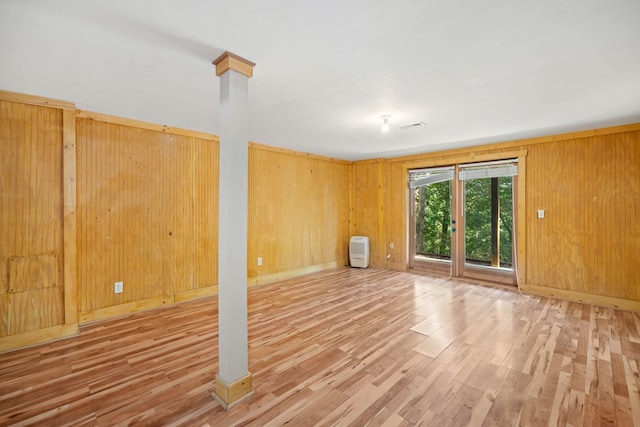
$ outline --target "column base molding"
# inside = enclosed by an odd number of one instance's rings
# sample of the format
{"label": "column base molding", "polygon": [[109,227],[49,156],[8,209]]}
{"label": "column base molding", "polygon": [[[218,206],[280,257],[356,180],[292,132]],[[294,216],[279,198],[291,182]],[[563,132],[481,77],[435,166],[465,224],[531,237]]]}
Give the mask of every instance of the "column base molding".
{"label": "column base molding", "polygon": [[245,399],[255,394],[252,384],[252,376],[250,372],[246,376],[228,384],[217,375],[215,385],[215,391],[210,395],[215,399],[227,410],[228,410]]}

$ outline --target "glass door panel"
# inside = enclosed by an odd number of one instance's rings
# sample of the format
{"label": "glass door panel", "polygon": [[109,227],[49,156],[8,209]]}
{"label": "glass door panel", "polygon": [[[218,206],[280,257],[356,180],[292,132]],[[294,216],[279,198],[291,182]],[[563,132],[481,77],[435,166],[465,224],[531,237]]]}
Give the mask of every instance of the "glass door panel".
{"label": "glass door panel", "polygon": [[410,254],[409,267],[423,269],[438,272],[444,274],[450,274],[452,253],[451,226],[452,181],[454,176],[454,167],[445,167],[433,169],[424,169],[410,172],[412,208],[410,226]]}
{"label": "glass door panel", "polygon": [[471,179],[464,180],[464,275],[472,277],[487,278],[494,276],[502,282],[511,283],[513,275],[513,178],[509,176]]}
{"label": "glass door panel", "polygon": [[420,258],[436,260],[451,260],[451,237],[450,233],[451,211],[451,180],[415,188],[415,206],[416,212],[415,235],[415,255]]}

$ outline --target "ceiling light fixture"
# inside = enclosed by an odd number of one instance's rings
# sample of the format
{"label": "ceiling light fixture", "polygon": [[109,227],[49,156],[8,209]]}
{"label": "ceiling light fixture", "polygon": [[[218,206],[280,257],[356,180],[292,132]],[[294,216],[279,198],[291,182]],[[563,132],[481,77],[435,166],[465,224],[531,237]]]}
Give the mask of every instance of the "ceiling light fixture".
{"label": "ceiling light fixture", "polygon": [[383,121],[382,128],[380,129],[384,132],[388,132],[390,128],[388,121],[389,121],[390,117],[389,115],[382,115],[381,118]]}

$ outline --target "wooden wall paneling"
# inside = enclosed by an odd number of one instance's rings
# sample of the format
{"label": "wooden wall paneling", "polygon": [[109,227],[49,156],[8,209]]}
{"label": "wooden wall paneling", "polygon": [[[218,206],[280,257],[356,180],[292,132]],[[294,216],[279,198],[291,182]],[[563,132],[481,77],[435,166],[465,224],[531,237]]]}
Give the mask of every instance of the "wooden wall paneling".
{"label": "wooden wall paneling", "polygon": [[349,215],[348,219],[349,223],[349,237],[354,236],[356,224],[355,219],[355,196],[356,192],[355,185],[355,176],[354,165],[350,164],[348,168],[349,207]]}
{"label": "wooden wall paneling", "polygon": [[637,289],[640,278],[637,267],[638,237],[636,226],[638,219],[639,193],[638,148],[639,132],[635,132],[569,140],[563,142],[539,145],[531,149],[534,173],[529,179],[528,192],[534,200],[528,214],[534,218],[536,209],[546,209],[544,219],[532,219],[528,232],[528,257],[537,261],[528,276],[528,283],[557,289],[625,299],[640,300]]}
{"label": "wooden wall paneling", "polygon": [[40,330],[63,324],[63,295],[62,286],[55,286],[20,292],[14,292],[9,294],[9,303],[7,308],[7,312],[9,319],[9,328],[6,332],[7,337]]}
{"label": "wooden wall paneling", "polygon": [[200,139],[194,139],[194,154],[192,159],[194,175],[192,182],[194,189],[194,249],[195,253],[194,280],[190,287],[185,281],[178,291],[187,295],[191,293],[195,296],[217,293],[218,275],[218,261],[217,257],[218,235],[218,186],[219,140],[212,141]]}
{"label": "wooden wall paneling", "polygon": [[387,211],[386,200],[387,189],[389,178],[389,163],[383,159],[378,160],[378,187],[377,191],[378,211],[378,227],[377,234],[378,238],[373,243],[378,249],[374,252],[377,254],[377,258],[373,260],[372,265],[385,268],[389,268],[390,262],[386,257],[390,255],[386,230],[386,209]]}
{"label": "wooden wall paneling", "polygon": [[62,162],[62,144],[63,138],[62,111],[57,108],[44,107],[35,103],[26,104],[0,98],[0,329],[0,351],[12,347],[12,343],[24,341],[24,336],[28,335],[27,343],[31,344],[41,340],[40,331],[58,327],[64,323],[63,293],[64,289],[61,279],[63,275]]}
{"label": "wooden wall paneling", "polygon": [[55,109],[75,111],[75,104],[67,101],[60,100],[18,93],[8,91],[0,90],[0,99],[13,103],[36,106],[50,107]]}
{"label": "wooden wall paneling", "polygon": [[[556,189],[557,172],[553,173],[553,168],[546,161],[545,148],[530,150],[528,163],[526,188],[530,207],[526,214],[526,233],[529,237],[526,242],[526,252],[529,259],[532,263],[525,276],[521,276],[525,284],[536,283],[544,283],[551,285],[559,283],[559,277],[563,261],[561,256],[553,256],[546,260],[545,254],[559,255],[559,247],[553,240],[556,232],[554,223],[563,217],[558,215],[558,210],[550,205],[545,196]],[[537,219],[537,210],[545,210],[546,219],[542,220]],[[535,264],[548,261],[546,268]],[[559,148],[554,152],[557,156]],[[553,146],[547,150],[553,150]]]}
{"label": "wooden wall paneling", "polygon": [[[607,265],[615,265],[624,264],[626,269],[618,271],[626,279],[620,293],[627,299],[640,302],[640,261],[640,196],[640,131],[627,132],[616,135],[619,140],[615,145],[620,147],[615,153],[616,158],[615,169],[608,170],[606,174],[611,174],[613,170],[617,170],[614,187],[619,191],[615,193],[609,188],[605,188],[602,193],[610,198],[600,201],[606,203],[609,212],[615,211],[617,215],[609,225],[609,230],[614,234],[606,237],[607,246],[603,247],[609,258]],[[597,270],[601,272],[606,271],[606,267],[602,266]],[[598,176],[595,180],[601,180]],[[607,283],[603,279],[602,283]]]}
{"label": "wooden wall paneling", "polygon": [[[274,244],[271,240],[273,237],[267,234],[258,242],[253,236],[259,235],[259,230],[266,226],[265,222],[266,220],[263,201],[265,197],[268,197],[266,183],[270,176],[267,170],[263,170],[262,167],[264,160],[262,151],[258,150],[250,145],[248,159],[249,164],[248,173],[248,227],[247,231],[248,235],[247,256],[247,277],[250,278],[266,274],[264,271],[264,263],[260,266],[257,265],[257,258],[261,256],[266,247]],[[272,199],[274,203],[278,203],[278,200]]]}
{"label": "wooden wall paneling", "polygon": [[[295,156],[286,156],[289,160],[288,164],[283,165],[285,169],[289,169],[290,174],[287,181],[297,183],[289,187],[290,193],[286,207],[287,217],[294,227],[293,232],[287,233],[289,246],[295,247],[295,251],[288,251],[284,248],[278,248],[278,250],[287,254],[284,258],[294,270],[302,268],[306,265],[312,265],[312,254],[309,249],[313,238],[314,215],[318,214],[316,207],[314,202],[320,203],[321,199],[312,201],[305,198],[311,190],[310,185],[310,170],[301,157]],[[308,215],[303,215],[305,210]]]}
{"label": "wooden wall paneling", "polygon": [[54,287],[60,284],[58,273],[59,263],[56,255],[36,255],[34,256],[17,256],[9,258],[9,286],[8,293],[29,291]]}
{"label": "wooden wall paneling", "polygon": [[148,122],[105,114],[81,110],[77,110],[77,117],[80,119],[85,119],[99,122],[110,123],[116,125],[120,125],[136,129],[145,130],[149,130],[165,134],[192,137],[201,140],[205,140],[219,142],[219,138],[215,135],[207,133],[185,129],[172,127],[165,125]]}
{"label": "wooden wall paneling", "polygon": [[[161,211],[156,221],[150,228],[158,234],[158,241],[162,243],[160,247],[163,254],[157,254],[159,259],[165,258],[161,261],[163,278],[162,285],[162,294],[169,297],[183,290],[193,290],[195,280],[195,270],[194,266],[196,243],[194,213],[195,148],[193,139],[172,135],[165,140],[164,135],[159,145],[160,150],[158,154],[164,161],[157,162],[158,168],[154,174],[160,178],[156,184],[164,188],[148,202]],[[155,201],[160,201],[160,205],[155,205]]]}
{"label": "wooden wall paneling", "polygon": [[[578,290],[580,286],[586,289],[590,286],[587,280],[589,274],[584,267],[591,268],[585,264],[587,252],[581,243],[588,232],[587,217],[582,209],[585,207],[583,194],[590,191],[590,184],[586,179],[588,159],[583,145],[576,145],[576,140],[548,146],[545,155],[546,172],[550,177],[549,187],[543,193],[546,200],[550,205],[549,210],[545,214],[545,220],[549,223],[550,233],[545,237],[551,240],[551,251],[539,254],[538,267],[544,269],[549,275],[548,286],[563,289]],[[534,185],[533,190],[541,191],[539,187]],[[581,185],[588,186],[583,189]]]}
{"label": "wooden wall paneling", "polygon": [[407,181],[408,169],[403,166],[401,162],[389,162],[389,179],[388,190],[386,194],[386,209],[388,218],[386,222],[386,230],[389,242],[394,244],[394,249],[388,249],[391,256],[389,267],[393,269],[403,271],[408,268],[408,257],[407,253],[408,243],[408,223],[407,218],[408,198],[409,194]]}
{"label": "wooden wall paneling", "polygon": [[355,207],[354,211],[355,235],[359,235],[368,237],[370,241],[370,262],[372,266],[378,266],[380,257],[380,241],[384,240],[384,236],[380,236],[380,208],[379,201],[380,169],[378,160],[369,161],[355,162],[354,167]]}
{"label": "wooden wall paneling", "polygon": [[63,110],[63,183],[63,255],[64,287],[64,323],[68,326],[76,326],[78,322],[77,306],[78,301],[77,294],[77,236],[76,207],[77,203],[76,190],[77,177],[76,172],[76,130],[75,126],[76,114],[75,110]]}
{"label": "wooden wall paneling", "polygon": [[528,178],[527,157],[528,151],[523,151],[518,156],[518,175],[515,179],[516,190],[513,202],[516,207],[516,214],[513,219],[514,225],[517,230],[515,236],[515,264],[516,268],[514,272],[515,276],[515,284],[519,287],[524,283],[526,283],[527,271],[527,225],[530,221],[527,216],[531,210],[527,204],[527,188],[526,183]]}
{"label": "wooden wall paneling", "polygon": [[[79,181],[78,186],[79,247],[80,307],[82,322],[173,302],[176,294],[184,294],[179,299],[199,296],[205,287],[214,287],[217,279],[212,276],[217,270],[217,231],[210,228],[217,219],[217,174],[217,146],[215,141],[190,135],[179,135],[153,129],[135,127],[133,122],[110,123],[92,118],[79,118],[77,124]],[[124,293],[113,293],[115,281],[124,281]]]}
{"label": "wooden wall paneling", "polygon": [[[293,238],[295,234],[300,234],[300,227],[292,213],[291,207],[297,208],[295,199],[298,183],[295,176],[295,156],[280,155],[252,146],[249,150],[249,208],[247,273],[249,278],[272,274],[287,265],[292,269],[300,268],[302,264],[296,264],[296,260],[282,259],[288,253],[279,251],[279,247],[287,247],[291,253],[297,253],[300,257],[302,253],[301,239]],[[262,258],[262,265],[258,265],[258,258]]]}
{"label": "wooden wall paneling", "polygon": [[[344,264],[348,257],[347,253],[349,232],[349,173],[350,163],[281,149],[276,149],[252,143],[249,148],[249,212],[247,272],[250,284],[266,282]],[[257,258],[262,258],[262,266],[257,265]]]}
{"label": "wooden wall paneling", "polygon": [[312,238],[309,248],[311,256],[310,265],[320,265],[333,262],[343,266],[347,258],[348,236],[348,214],[349,206],[348,183],[348,165],[339,163],[315,159],[312,163],[309,172],[308,190],[310,194],[317,193],[321,200],[311,203],[315,211],[316,222],[311,231]]}
{"label": "wooden wall paneling", "polygon": [[[590,252],[592,265],[590,281],[599,287],[592,290],[599,295],[619,297],[640,301],[640,234],[637,227],[640,222],[640,132],[635,132],[593,138],[592,150],[603,155],[591,155],[592,160],[599,157],[599,161],[591,165],[593,169],[589,178],[593,183],[592,194],[585,194],[585,204],[592,206],[589,210],[591,220],[589,236],[586,237],[585,244],[595,245],[595,250]],[[593,243],[593,234],[598,237]]]}

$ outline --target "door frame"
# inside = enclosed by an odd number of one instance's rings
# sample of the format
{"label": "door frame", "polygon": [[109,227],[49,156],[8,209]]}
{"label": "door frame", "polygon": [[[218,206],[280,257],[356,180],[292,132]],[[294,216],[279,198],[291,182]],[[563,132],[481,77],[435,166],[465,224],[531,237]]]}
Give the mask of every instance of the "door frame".
{"label": "door frame", "polygon": [[[410,255],[415,252],[415,228],[411,229],[412,221],[409,215],[414,216],[413,194],[409,184],[409,171],[415,169],[445,167],[455,165],[455,172],[452,184],[452,192],[451,211],[455,213],[457,218],[465,220],[460,211],[464,208],[458,195],[462,190],[462,182],[458,179],[459,165],[462,164],[517,159],[518,163],[518,175],[513,178],[514,195],[513,200],[514,211],[513,218],[514,235],[513,270],[504,272],[496,269],[485,269],[481,267],[465,266],[465,262],[452,263],[448,273],[450,277],[469,278],[500,283],[519,285],[524,282],[526,275],[525,251],[526,245],[525,235],[526,223],[525,199],[526,163],[527,150],[519,150],[485,154],[471,153],[443,158],[406,161],[402,166],[407,198],[404,207],[405,211],[403,217],[406,233],[406,239],[405,264],[408,269],[418,269],[414,257]],[[464,233],[455,232],[456,243],[452,249],[452,257],[465,260],[464,245]],[[426,269],[438,274],[447,274],[443,269],[431,268],[427,264]],[[457,223],[456,229],[464,230],[464,224]]]}

